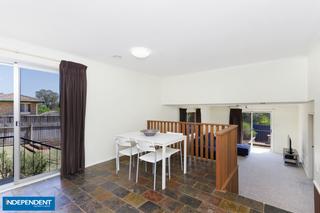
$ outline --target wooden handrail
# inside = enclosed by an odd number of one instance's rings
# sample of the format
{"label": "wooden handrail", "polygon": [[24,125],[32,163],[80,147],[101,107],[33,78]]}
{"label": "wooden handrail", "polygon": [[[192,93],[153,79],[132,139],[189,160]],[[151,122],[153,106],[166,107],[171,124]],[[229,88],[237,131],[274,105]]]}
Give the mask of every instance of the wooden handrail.
{"label": "wooden handrail", "polygon": [[185,122],[175,121],[171,121],[155,120],[148,120],[149,123],[149,121],[152,122],[165,122],[178,123],[192,125],[209,125],[224,126],[237,126],[235,125],[226,124],[218,123],[207,123],[191,122]]}
{"label": "wooden handrail", "polygon": [[169,121],[147,120],[147,129],[157,129],[161,132],[165,133],[169,131],[182,133],[187,136],[187,147],[186,147],[188,156],[200,159],[212,160],[216,160],[216,190],[238,193],[238,176],[237,153],[237,125],[207,123],[180,122],[178,121]]}
{"label": "wooden handrail", "polygon": [[228,125],[228,128],[223,129],[219,131],[215,134],[220,135],[226,134],[237,128],[237,125]]}

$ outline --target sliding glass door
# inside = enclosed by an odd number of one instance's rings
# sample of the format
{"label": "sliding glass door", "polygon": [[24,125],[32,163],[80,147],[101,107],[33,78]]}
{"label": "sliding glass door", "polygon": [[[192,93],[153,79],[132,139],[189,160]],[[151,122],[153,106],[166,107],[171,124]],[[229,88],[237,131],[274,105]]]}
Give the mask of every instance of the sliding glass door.
{"label": "sliding glass door", "polygon": [[[60,150],[60,124],[59,101],[59,77],[58,72],[50,72],[37,69],[27,68],[16,65],[0,65],[0,138],[1,146],[0,157],[1,185],[14,181],[57,171],[60,169],[60,161],[61,157]],[[4,84],[1,83],[2,79],[8,83]]]}
{"label": "sliding glass door", "polygon": [[59,77],[58,73],[47,72],[33,69],[21,68],[20,71],[21,86],[20,101],[20,146],[20,178],[24,178],[49,172],[57,170],[60,168],[60,124],[59,101]]}
{"label": "sliding glass door", "polygon": [[13,77],[13,66],[6,65],[0,64],[0,147],[1,145],[0,152],[0,185],[2,185],[13,182],[14,176],[14,168],[13,164],[14,160],[14,120],[13,113],[14,115],[13,96],[14,92]]}
{"label": "sliding glass door", "polygon": [[272,134],[271,125],[271,113],[267,112],[243,112],[243,140],[244,142],[248,142],[253,139],[254,139],[253,143],[257,145],[267,146],[270,147],[271,145],[271,132]]}

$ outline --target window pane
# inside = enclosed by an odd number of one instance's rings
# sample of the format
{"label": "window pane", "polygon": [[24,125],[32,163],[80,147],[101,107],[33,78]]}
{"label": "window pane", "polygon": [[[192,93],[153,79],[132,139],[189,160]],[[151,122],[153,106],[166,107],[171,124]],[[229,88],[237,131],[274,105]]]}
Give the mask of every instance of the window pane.
{"label": "window pane", "polygon": [[21,116],[21,178],[29,177],[31,176],[60,169],[60,126],[59,93],[59,73],[52,73],[36,70],[26,69],[22,68],[21,71],[21,99],[24,103],[24,112]]}
{"label": "window pane", "polygon": [[0,180],[0,185],[12,182],[13,180],[13,170],[14,172],[13,163],[13,123],[14,125],[13,116],[13,66],[1,65],[0,63],[0,159],[1,157],[0,164],[0,173],[1,171]]}

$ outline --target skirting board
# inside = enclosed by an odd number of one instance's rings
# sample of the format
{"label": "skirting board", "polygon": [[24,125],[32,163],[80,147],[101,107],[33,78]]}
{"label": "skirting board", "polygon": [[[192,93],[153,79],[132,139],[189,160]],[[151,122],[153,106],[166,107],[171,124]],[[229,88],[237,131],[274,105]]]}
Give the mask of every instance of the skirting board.
{"label": "skirting board", "polygon": [[320,213],[320,192],[318,184],[314,181],[314,203],[315,213]]}

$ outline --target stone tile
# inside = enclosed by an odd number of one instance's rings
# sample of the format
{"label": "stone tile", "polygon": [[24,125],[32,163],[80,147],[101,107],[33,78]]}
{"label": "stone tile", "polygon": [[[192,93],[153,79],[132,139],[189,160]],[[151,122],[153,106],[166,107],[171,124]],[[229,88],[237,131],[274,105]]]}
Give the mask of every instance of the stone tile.
{"label": "stone tile", "polygon": [[162,193],[165,194],[165,195],[170,197],[174,199],[178,199],[178,197],[182,194],[177,190],[172,190],[168,188],[164,190],[163,189]]}
{"label": "stone tile", "polygon": [[162,211],[161,207],[154,203],[150,201],[147,201],[147,202],[143,204],[143,205],[139,207],[139,210],[143,211],[141,212],[150,213],[155,213],[162,212]]}
{"label": "stone tile", "polygon": [[99,176],[96,177],[88,179],[88,183],[90,183],[96,185],[100,185],[108,181],[107,180],[107,179],[103,177]]}
{"label": "stone tile", "polygon": [[81,189],[76,186],[71,186],[73,187],[70,187],[62,189],[62,192],[67,195],[71,197],[76,195],[77,194],[81,193],[82,191]]}
{"label": "stone tile", "polygon": [[80,205],[80,208],[84,210],[85,212],[90,213],[96,213],[97,211],[101,211],[103,208],[102,204],[101,204],[98,202],[93,200],[89,200],[84,203]]}
{"label": "stone tile", "polygon": [[164,197],[161,193],[151,190],[149,190],[145,192],[144,191],[143,195],[145,198],[155,202],[157,202],[161,201]]}
{"label": "stone tile", "polygon": [[242,205],[240,205],[238,209],[238,212],[241,213],[250,213],[250,208],[246,207]]}
{"label": "stone tile", "polygon": [[142,195],[135,193],[131,193],[127,195],[122,199],[131,205],[135,207],[139,207],[140,206],[147,201]]}
{"label": "stone tile", "polygon": [[113,182],[109,181],[107,181],[107,182],[99,186],[109,191],[111,191],[119,187],[118,185]]}
{"label": "stone tile", "polygon": [[60,195],[60,196],[55,197],[55,200],[56,208],[59,209],[71,203],[71,201],[68,197],[64,195]]}
{"label": "stone tile", "polygon": [[193,197],[197,197],[201,192],[195,189],[188,185],[181,185],[183,186],[179,187],[179,191],[183,193],[187,194]]}
{"label": "stone tile", "polygon": [[264,211],[258,211],[254,209],[250,209],[250,213],[262,213]]}
{"label": "stone tile", "polygon": [[215,212],[213,213],[224,213],[228,212],[224,210],[217,206],[210,203],[208,203],[202,202],[202,203],[198,209],[197,210],[201,212],[211,213]]}
{"label": "stone tile", "polygon": [[290,212],[282,209],[280,209],[278,208],[267,204],[264,206],[264,212],[267,213],[288,213]]}
{"label": "stone tile", "polygon": [[86,202],[92,198],[85,192],[82,191],[78,193],[71,197],[71,201],[72,199],[76,204],[80,205],[85,202]]}
{"label": "stone tile", "polygon": [[236,202],[237,202],[245,206],[247,206],[251,208],[261,212],[263,211],[263,207],[264,207],[262,202],[260,202],[250,199],[246,198],[242,196],[238,196],[236,200]]}
{"label": "stone tile", "polygon": [[127,204],[120,207],[120,208],[116,210],[116,213],[139,213],[139,211],[135,208]]}
{"label": "stone tile", "polygon": [[93,184],[89,184],[91,183],[84,185],[80,187],[81,189],[87,192],[91,192],[94,191],[97,187],[97,185]]}
{"label": "stone tile", "polygon": [[181,184],[178,182],[173,180],[169,180],[171,181],[168,181],[167,187],[173,189],[178,189]]}
{"label": "stone tile", "polygon": [[[263,212],[287,212],[274,207],[267,205],[264,210],[264,204],[235,194],[212,191],[215,186],[215,167],[214,162],[197,160],[193,160],[188,165],[188,174],[183,174],[180,169],[180,157],[172,157],[172,176],[171,180],[167,181],[167,189],[157,191],[153,191],[153,177],[150,164],[148,172],[144,172],[144,166],[140,166],[139,177],[139,183],[135,185],[134,174],[132,181],[128,180],[128,158],[121,159],[121,170],[119,174],[115,174],[115,161],[113,160],[86,168],[84,173],[66,178],[55,177],[20,188],[3,193],[1,195],[29,195],[56,196],[56,212],[115,212],[166,212],[216,212],[220,213],[231,212],[248,212],[252,213]],[[160,172],[157,177],[157,187],[160,188],[161,184],[161,164],[159,164],[157,169]]]}
{"label": "stone tile", "polygon": [[209,201],[207,202],[212,204],[218,206],[219,206],[219,205],[222,200],[222,199],[216,196],[212,195],[212,197],[211,195],[207,201]]}
{"label": "stone tile", "polygon": [[99,194],[103,193],[104,192],[110,192],[108,191],[103,188],[99,186],[95,188],[96,189],[88,193],[93,196]]}
{"label": "stone tile", "polygon": [[117,188],[112,191],[112,193],[121,198],[122,198],[124,197],[130,193],[129,191],[122,187],[119,187]]}
{"label": "stone tile", "polygon": [[228,212],[237,212],[239,207],[239,204],[236,203],[228,200],[223,199],[220,204],[219,207],[227,211]]}
{"label": "stone tile", "polygon": [[115,211],[122,206],[125,205],[125,204],[126,203],[119,198],[114,196],[102,202],[103,205],[111,209],[111,210]]}
{"label": "stone tile", "polygon": [[214,191],[213,194],[214,195],[218,197],[223,198],[227,200],[236,202],[238,198],[238,195],[231,193],[227,193],[216,191]]}
{"label": "stone tile", "polygon": [[60,213],[84,213],[78,206],[73,203],[70,204],[62,207],[63,208],[57,209],[56,210],[55,212]]}
{"label": "stone tile", "polygon": [[184,205],[181,203],[171,198],[166,198],[162,200],[159,204],[161,206],[165,209],[169,210],[171,212],[177,212],[182,208],[183,208]]}
{"label": "stone tile", "polygon": [[182,213],[201,213],[195,209],[190,207],[191,206],[185,206],[180,210],[177,212]]}
{"label": "stone tile", "polygon": [[114,195],[111,192],[107,191],[102,188],[97,188],[95,191],[91,192],[91,196],[98,201],[102,202],[112,197]]}
{"label": "stone tile", "polygon": [[129,190],[135,193],[142,194],[149,189],[146,188],[146,187],[139,184],[134,185],[131,189],[130,187]]}
{"label": "stone tile", "polygon": [[191,207],[196,209],[197,208],[201,205],[201,201],[197,199],[187,195],[182,195],[181,197],[180,195],[179,201],[180,201],[185,204]]}
{"label": "stone tile", "polygon": [[202,184],[204,183],[195,182],[197,183],[193,185],[193,188],[197,189],[201,191],[209,193],[213,192],[214,188],[211,187],[207,184]]}

